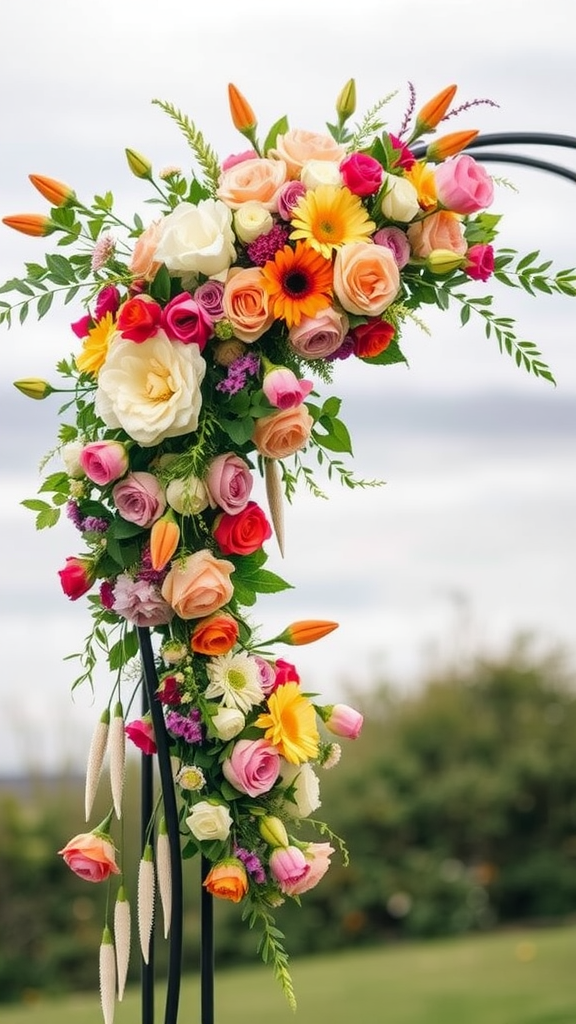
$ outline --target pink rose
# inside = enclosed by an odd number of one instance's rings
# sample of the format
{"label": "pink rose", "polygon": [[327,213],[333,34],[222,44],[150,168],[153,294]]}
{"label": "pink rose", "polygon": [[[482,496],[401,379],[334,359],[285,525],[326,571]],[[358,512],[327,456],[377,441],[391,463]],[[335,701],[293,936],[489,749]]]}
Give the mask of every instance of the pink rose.
{"label": "pink rose", "polygon": [[486,170],[472,157],[466,154],[461,154],[435,167],[434,174],[438,201],[450,211],[461,214],[470,214],[487,208],[493,201],[493,182]]}
{"label": "pink rose", "polygon": [[194,299],[204,310],[213,322],[224,318],[223,301],[224,284],[220,281],[208,280],[198,287],[194,293]]}
{"label": "pink rose", "polygon": [[225,171],[247,160],[251,160],[258,157],[257,152],[253,149],[251,149],[237,154],[232,154],[223,160],[222,165],[222,170]]}
{"label": "pink rose", "polygon": [[263,692],[267,697],[275,688],[276,673],[273,664],[256,654],[253,658],[258,667],[260,682]]}
{"label": "pink rose", "polygon": [[182,292],[169,302],[163,311],[161,325],[170,340],[177,340],[185,344],[196,343],[202,352],[213,330],[213,323],[203,307],[187,292]]}
{"label": "pink rose", "polygon": [[285,893],[296,885],[301,884],[310,872],[310,866],[301,850],[293,846],[275,848],[270,857],[269,864],[271,873],[278,883],[281,890]]}
{"label": "pink rose", "polygon": [[125,733],[138,749],[148,755],[156,753],[157,749],[152,722],[150,716],[146,716],[142,718],[134,720],[125,726]]}
{"label": "pink rose", "polygon": [[494,250],[492,246],[488,244],[478,244],[470,246],[466,254],[466,262],[463,268],[464,272],[473,280],[487,281],[492,274],[495,266]]}
{"label": "pink rose", "polygon": [[95,306],[95,319],[98,321],[109,312],[114,315],[118,310],[120,303],[120,293],[117,287],[113,285],[106,285],[98,294]]}
{"label": "pink rose", "polygon": [[218,456],[211,462],[205,479],[205,483],[214,504],[230,514],[236,514],[246,507],[249,500],[253,485],[253,478],[249,466],[238,456],[233,453],[228,453]]}
{"label": "pink rose", "polygon": [[377,160],[367,154],[359,153],[350,153],[340,164],[339,169],[344,185],[354,194],[360,196],[374,195],[380,189],[383,178],[383,168]]}
{"label": "pink rose", "polygon": [[329,843],[309,843],[304,852],[305,859],[310,869],[299,881],[283,883],[283,891],[290,896],[299,895],[315,887],[327,872],[330,866],[330,857],[335,852]]}
{"label": "pink rose", "polygon": [[292,349],[300,356],[305,359],[313,360],[327,357],[334,353],[341,345],[349,330],[349,318],[332,307],[323,311],[313,318],[304,317],[298,326],[292,327],[289,332],[289,342]]}
{"label": "pink rose", "polygon": [[128,468],[128,455],[125,447],[120,441],[107,441],[88,443],[79,454],[79,464],[86,476],[93,482],[103,487],[123,476]]}
{"label": "pink rose", "polygon": [[64,569],[58,571],[58,573],[64,594],[72,600],[76,600],[85,594],[92,586],[94,581],[93,564],[89,559],[80,557],[67,557]]}
{"label": "pink rose", "polygon": [[115,504],[122,518],[146,529],[162,516],[166,508],[166,500],[164,492],[158,480],[153,474],[145,472],[134,472],[129,474],[113,488],[112,495]]}
{"label": "pink rose", "polygon": [[276,749],[264,739],[257,740],[241,740],[235,744],[231,754],[222,764],[222,771],[228,782],[238,790],[252,797],[257,797],[269,791],[277,781],[280,771],[280,758]]}
{"label": "pink rose", "polygon": [[300,380],[293,371],[285,367],[275,367],[265,374],[263,382],[263,392],[270,403],[277,408],[282,409],[292,408],[301,404],[313,388],[313,382],[305,380]]}
{"label": "pink rose", "polygon": [[341,304],[347,311],[357,315],[378,316],[394,301],[400,286],[400,277],[398,267],[392,253],[388,248],[364,242],[345,245],[337,252],[334,267],[334,290]]}
{"label": "pink rose", "polygon": [[284,184],[281,189],[278,196],[278,214],[282,219],[287,221],[291,220],[292,214],[294,209],[297,205],[300,198],[305,195],[307,190],[305,184],[299,181],[291,181]]}
{"label": "pink rose", "polygon": [[170,605],[162,596],[157,586],[149,581],[142,579],[133,580],[128,574],[122,574],[117,577],[113,592],[113,603],[112,608],[114,612],[139,627],[151,627],[169,623],[173,617],[174,611]]}
{"label": "pink rose", "polygon": [[464,255],[467,250],[467,243],[464,237],[461,222],[455,213],[447,211],[439,211],[426,217],[421,221],[410,225],[407,232],[413,256],[424,259],[434,250],[441,249],[456,253],[458,255]]}
{"label": "pink rose", "polygon": [[211,614],[228,603],[233,595],[233,586],[229,577],[236,567],[229,561],[215,558],[209,550],[203,549],[172,566],[162,585],[162,595],[182,619],[202,618]]}
{"label": "pink rose", "polygon": [[326,707],[320,710],[321,717],[328,730],[334,734],[343,737],[351,739],[355,739],[359,736],[363,723],[363,715],[351,707],[344,704],[335,704]]}
{"label": "pink rose", "polygon": [[96,831],[78,835],[71,839],[62,850],[58,851],[72,871],[85,880],[92,882],[99,882],[108,878],[111,873],[119,874],[120,870],[115,861],[115,849],[109,835]]}
{"label": "pink rose", "polygon": [[373,237],[373,243],[387,247],[392,253],[399,269],[401,269],[408,263],[411,251],[409,242],[405,232],[401,229],[397,227],[392,226],[378,230]]}

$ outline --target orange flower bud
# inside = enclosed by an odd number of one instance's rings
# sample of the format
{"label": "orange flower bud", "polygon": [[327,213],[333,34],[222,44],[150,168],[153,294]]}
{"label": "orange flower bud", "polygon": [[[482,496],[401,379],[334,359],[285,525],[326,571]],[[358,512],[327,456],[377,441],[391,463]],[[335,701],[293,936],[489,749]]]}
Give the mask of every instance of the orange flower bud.
{"label": "orange flower bud", "polygon": [[245,98],[231,82],[228,86],[228,93],[231,116],[235,128],[242,134],[252,134],[257,124],[256,116],[253,110]]}
{"label": "orange flower bud", "polygon": [[52,178],[40,175],[30,174],[29,179],[32,184],[43,197],[54,207],[59,207],[76,198],[75,193],[69,186]]}
{"label": "orange flower bud", "polygon": [[450,85],[436,95],[422,107],[415,117],[418,135],[435,128],[444,117],[452,101],[457,90],[457,85]]}
{"label": "orange flower bud", "polygon": [[308,644],[320,639],[335,630],[339,624],[333,621],[317,620],[302,620],[293,623],[287,627],[279,636],[275,638],[275,642],[282,642],[287,644],[296,646]]}
{"label": "orange flower bud", "polygon": [[9,216],[2,218],[2,223],[9,227],[26,235],[37,237],[46,236],[56,229],[56,225],[48,217],[38,214],[19,214]]}
{"label": "orange flower bud", "polygon": [[167,513],[153,524],[150,534],[150,554],[152,567],[156,571],[161,571],[167,564],[178,547],[180,536],[180,529],[171,513]]}
{"label": "orange flower bud", "polygon": [[470,144],[479,134],[478,130],[471,130],[455,132],[445,135],[431,142],[427,148],[426,153],[426,159],[430,161],[440,162],[449,157],[457,154],[468,147]]}

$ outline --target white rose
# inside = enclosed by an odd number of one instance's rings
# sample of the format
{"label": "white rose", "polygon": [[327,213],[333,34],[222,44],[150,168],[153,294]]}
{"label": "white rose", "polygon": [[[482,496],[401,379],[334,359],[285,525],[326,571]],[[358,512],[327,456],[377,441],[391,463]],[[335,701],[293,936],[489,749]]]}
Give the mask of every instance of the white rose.
{"label": "white rose", "polygon": [[243,242],[247,244],[253,241],[262,234],[266,234],[272,229],[274,222],[271,213],[260,203],[256,201],[248,201],[238,208],[234,215],[234,225],[236,234]]}
{"label": "white rose", "polygon": [[68,476],[75,479],[83,478],[85,474],[80,462],[79,457],[85,446],[81,441],[74,441],[65,445],[61,451],[61,456]]}
{"label": "white rose", "polygon": [[211,723],[218,738],[226,742],[238,735],[244,727],[245,722],[245,718],[242,712],[235,708],[229,708],[223,707],[211,718]]}
{"label": "white rose", "polygon": [[186,819],[186,823],[192,833],[198,841],[207,840],[224,840],[228,837],[232,823],[232,819],[228,808],[222,805],[211,803],[207,801],[201,801],[193,807],[191,814]]}
{"label": "white rose", "polygon": [[300,179],[305,186],[309,189],[315,189],[320,185],[331,185],[342,186],[342,180],[338,164],[332,161],[311,159],[305,162],[302,169]]}
{"label": "white rose", "polygon": [[413,184],[405,178],[385,173],[383,184],[386,190],[381,203],[382,212],[387,219],[404,223],[411,221],[420,211],[417,191]]}
{"label": "white rose", "polygon": [[204,483],[198,477],[190,476],[186,478],[177,478],[170,481],[166,489],[166,499],[172,509],[182,515],[196,515],[208,507],[209,503],[208,491]]}
{"label": "white rose", "polygon": [[162,330],[155,336],[137,344],[118,335],[111,342],[104,365],[99,372],[95,404],[96,413],[110,429],[122,428],[131,438],[144,447],[155,446],[166,438],[184,435],[196,429],[202,401],[200,387],[206,371],[206,364],[197,345],[170,341]]}
{"label": "white rose", "polygon": [[299,766],[286,763],[281,770],[281,775],[284,785],[294,790],[291,799],[286,802],[286,810],[293,815],[297,814],[301,817],[307,817],[321,805],[319,780],[312,768],[309,764],[305,763]]}
{"label": "white rose", "polygon": [[178,276],[203,274],[211,278],[224,279],[231,264],[235,260],[234,236],[232,228],[232,213],[220,200],[206,199],[199,202],[197,206],[186,202],[181,203],[162,221],[162,233],[156,251],[156,258],[165,264],[170,274]]}

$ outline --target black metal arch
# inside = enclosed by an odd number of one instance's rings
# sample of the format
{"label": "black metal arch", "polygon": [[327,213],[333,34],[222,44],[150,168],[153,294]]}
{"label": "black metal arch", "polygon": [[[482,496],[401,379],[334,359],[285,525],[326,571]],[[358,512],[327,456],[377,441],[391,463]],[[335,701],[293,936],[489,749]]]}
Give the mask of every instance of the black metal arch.
{"label": "black metal arch", "polygon": [[[562,134],[533,132],[510,132],[506,133],[495,133],[480,135],[467,146],[465,152],[480,150],[475,156],[480,162],[492,162],[516,164],[547,172],[576,182],[576,170],[535,156],[516,153],[491,151],[483,152],[485,146],[509,146],[526,145],[540,147],[556,147],[576,150],[576,137]],[[423,144],[412,148],[415,157],[420,158],[425,155],[427,147]]]}

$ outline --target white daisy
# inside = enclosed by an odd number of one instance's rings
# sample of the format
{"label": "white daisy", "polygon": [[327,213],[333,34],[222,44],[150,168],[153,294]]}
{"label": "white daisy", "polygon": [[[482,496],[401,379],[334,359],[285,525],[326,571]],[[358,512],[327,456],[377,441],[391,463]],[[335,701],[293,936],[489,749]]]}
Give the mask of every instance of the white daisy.
{"label": "white daisy", "polygon": [[205,693],[206,698],[221,698],[223,707],[235,708],[246,714],[253,706],[262,702],[264,695],[260,680],[260,671],[257,663],[252,657],[245,653],[228,654],[214,658],[207,664],[207,671],[210,681]]}

